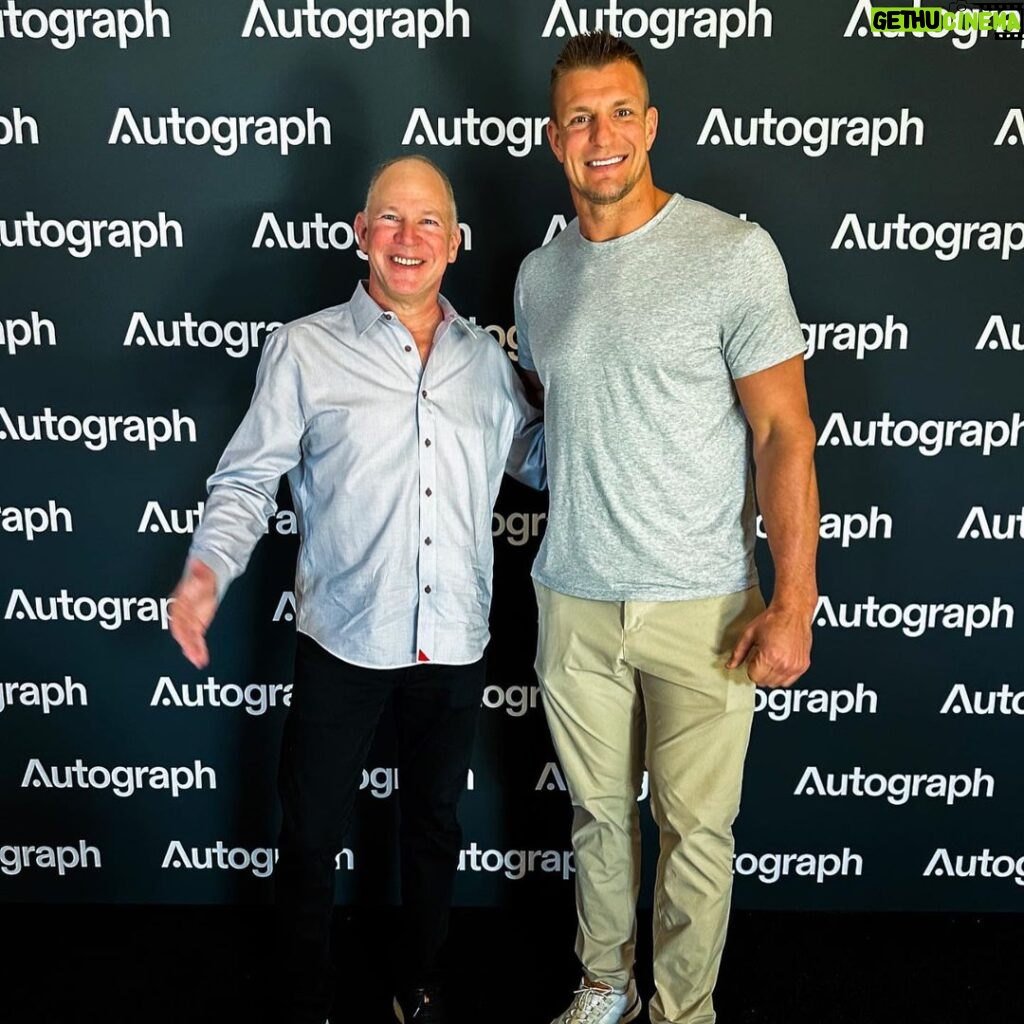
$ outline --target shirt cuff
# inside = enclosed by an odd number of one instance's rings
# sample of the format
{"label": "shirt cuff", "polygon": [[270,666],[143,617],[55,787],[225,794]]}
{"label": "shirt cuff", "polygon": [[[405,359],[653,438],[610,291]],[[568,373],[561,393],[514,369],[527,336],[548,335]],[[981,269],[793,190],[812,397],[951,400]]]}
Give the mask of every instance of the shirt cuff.
{"label": "shirt cuff", "polygon": [[222,557],[207,549],[197,548],[189,548],[188,559],[195,559],[204,563],[214,572],[217,582],[217,601],[218,607],[236,574],[232,571],[229,565]]}

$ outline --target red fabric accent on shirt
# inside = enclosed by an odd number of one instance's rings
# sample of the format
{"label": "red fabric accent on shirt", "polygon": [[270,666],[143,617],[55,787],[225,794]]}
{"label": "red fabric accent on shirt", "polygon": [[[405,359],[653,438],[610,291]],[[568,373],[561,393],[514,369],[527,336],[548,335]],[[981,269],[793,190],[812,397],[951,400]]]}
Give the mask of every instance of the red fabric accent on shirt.
{"label": "red fabric accent on shirt", "polygon": [[418,652],[417,660],[420,662],[427,662],[430,660],[426,654],[420,649]]}

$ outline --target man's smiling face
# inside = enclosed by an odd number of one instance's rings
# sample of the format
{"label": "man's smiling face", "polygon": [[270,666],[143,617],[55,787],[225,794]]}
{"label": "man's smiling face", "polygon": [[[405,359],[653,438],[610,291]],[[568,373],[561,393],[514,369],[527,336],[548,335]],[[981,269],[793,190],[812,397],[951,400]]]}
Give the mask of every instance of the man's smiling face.
{"label": "man's smiling face", "polygon": [[389,166],[377,179],[367,203],[367,209],[356,216],[355,227],[359,245],[368,258],[371,295],[384,306],[408,307],[435,299],[448,264],[454,261],[461,240],[461,236],[444,183],[436,171],[423,161],[408,158]]}
{"label": "man's smiling face", "polygon": [[647,105],[646,86],[640,71],[631,62],[619,60],[599,68],[579,68],[566,72],[556,83],[554,93],[554,115],[547,128],[549,141],[556,156],[563,165],[570,187],[574,194],[594,205],[611,205],[625,198],[649,170],[648,154],[657,132],[657,110]]}

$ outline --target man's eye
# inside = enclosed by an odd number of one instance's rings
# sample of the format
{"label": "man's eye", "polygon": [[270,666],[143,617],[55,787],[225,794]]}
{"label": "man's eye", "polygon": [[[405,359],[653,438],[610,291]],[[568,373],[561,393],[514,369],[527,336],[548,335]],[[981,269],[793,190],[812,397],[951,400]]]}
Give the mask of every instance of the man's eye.
{"label": "man's eye", "polygon": [[397,215],[390,213],[381,214],[381,219],[394,220],[398,220]]}
{"label": "man's eye", "polygon": [[433,219],[429,218],[424,218],[423,223],[429,225],[433,226],[437,226],[439,222]]}
{"label": "man's eye", "polygon": [[581,124],[585,123],[587,119],[587,115],[580,114],[575,116],[571,118],[569,124],[572,125]]}
{"label": "man's eye", "polygon": [[627,117],[632,115],[634,111],[628,108],[621,108],[616,111],[617,116],[623,117]]}

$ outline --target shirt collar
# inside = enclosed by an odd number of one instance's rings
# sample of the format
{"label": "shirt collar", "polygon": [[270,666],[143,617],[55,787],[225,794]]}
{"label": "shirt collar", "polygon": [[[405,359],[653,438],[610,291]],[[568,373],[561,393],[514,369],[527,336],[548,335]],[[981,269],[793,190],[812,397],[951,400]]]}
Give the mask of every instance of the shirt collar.
{"label": "shirt collar", "polygon": [[[365,281],[359,280],[356,285],[350,301],[350,308],[357,334],[362,335],[375,323],[383,317],[395,315],[384,309],[369,295]],[[439,294],[438,300],[442,313],[444,324],[456,324],[467,334],[472,335],[472,325],[459,315],[452,305],[443,295]]]}
{"label": "shirt collar", "polygon": [[439,294],[439,304],[441,308],[444,322],[449,325],[454,324],[461,328],[463,332],[471,336],[473,332],[472,326],[466,319],[459,315],[449,301],[441,294]]}

